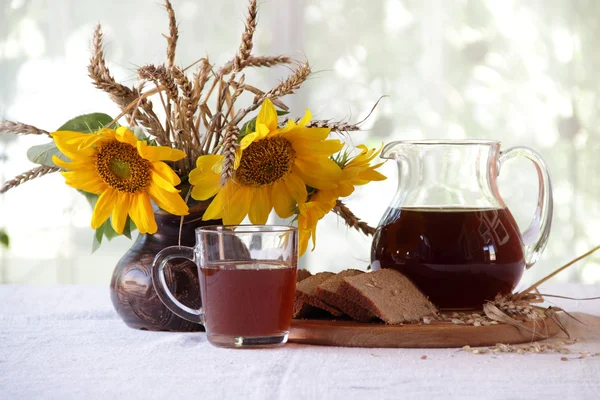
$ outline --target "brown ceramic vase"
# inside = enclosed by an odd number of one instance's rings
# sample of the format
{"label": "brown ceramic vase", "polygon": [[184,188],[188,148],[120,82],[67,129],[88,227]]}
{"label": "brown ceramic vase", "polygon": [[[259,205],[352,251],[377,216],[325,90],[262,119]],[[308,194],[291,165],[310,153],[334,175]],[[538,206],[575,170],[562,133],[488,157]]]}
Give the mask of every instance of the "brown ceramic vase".
{"label": "brown ceramic vase", "polygon": [[[129,327],[136,329],[159,331],[204,331],[204,326],[184,320],[170,311],[157,296],[153,285],[151,271],[153,260],[156,254],[165,247],[178,245],[180,218],[160,210],[155,214],[158,230],[154,235],[140,234],[131,248],[119,261],[113,273],[110,289],[112,302],[118,314]],[[201,302],[197,265],[189,261],[183,259],[172,261],[164,271],[169,288],[176,298],[185,305],[195,309],[200,308]],[[181,245],[195,247],[195,229],[201,226],[222,224],[221,220],[213,221],[202,221],[202,217],[210,202],[198,202],[190,204],[190,214],[184,217],[181,235]]]}

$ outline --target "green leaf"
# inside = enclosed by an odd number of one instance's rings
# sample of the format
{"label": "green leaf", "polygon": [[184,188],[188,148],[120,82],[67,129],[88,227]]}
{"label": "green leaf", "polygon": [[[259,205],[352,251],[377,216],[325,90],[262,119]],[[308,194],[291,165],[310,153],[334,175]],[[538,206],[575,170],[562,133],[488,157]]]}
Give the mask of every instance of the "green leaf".
{"label": "green leaf", "polygon": [[[240,140],[245,136],[253,132],[255,132],[256,128],[256,121],[257,117],[255,117],[245,123],[240,130],[239,140]],[[277,116],[281,116],[289,114],[289,111],[277,110]]]}
{"label": "green leaf", "polygon": [[[93,113],[81,115],[70,120],[57,129],[59,131],[72,131],[84,133],[91,133],[96,131],[109,124],[113,121],[113,118],[106,114],[102,113]],[[111,128],[116,128],[118,124],[114,124]]]}
{"label": "green leaf", "polygon": [[120,235],[113,229],[111,222],[111,218],[110,218],[105,221],[104,226],[104,235],[109,241],[118,236]]}
{"label": "green leaf", "polygon": [[138,140],[145,141],[148,145],[153,146],[157,146],[156,141],[146,134],[142,128],[135,126],[137,127],[132,127],[131,130],[134,134]]}
{"label": "green leaf", "polygon": [[104,232],[104,225],[102,225],[95,231],[93,240],[92,249],[92,253],[94,253],[101,245]]}
{"label": "green leaf", "polygon": [[96,203],[99,196],[99,195],[83,191],[78,189],[77,191],[85,197],[89,204],[92,209],[94,208]]}
{"label": "green leaf", "polygon": [[54,142],[45,144],[32,146],[27,151],[27,158],[32,162],[40,165],[54,167],[58,167],[52,160],[52,156],[56,156],[62,160],[69,162],[70,160],[63,154],[59,150]]}
{"label": "green leaf", "polygon": [[4,247],[8,248],[10,244],[10,240],[8,234],[2,229],[0,229],[0,245],[4,246]]}
{"label": "green leaf", "polygon": [[131,234],[131,232],[138,228],[135,225],[129,216],[125,224],[124,229],[122,234],[131,240],[132,239]]}
{"label": "green leaf", "polygon": [[132,126],[131,130],[134,134],[137,139],[140,140],[147,141],[149,138],[141,127],[137,126],[133,127]]}

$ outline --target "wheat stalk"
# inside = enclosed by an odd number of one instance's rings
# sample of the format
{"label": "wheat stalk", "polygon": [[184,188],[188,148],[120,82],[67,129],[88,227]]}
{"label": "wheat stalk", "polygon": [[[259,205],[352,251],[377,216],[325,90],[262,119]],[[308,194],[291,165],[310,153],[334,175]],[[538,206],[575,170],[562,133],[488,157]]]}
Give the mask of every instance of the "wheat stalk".
{"label": "wheat stalk", "polygon": [[[101,90],[109,94],[109,96],[123,111],[123,115],[134,115],[134,109],[130,107],[131,103],[140,108],[145,112],[136,114],[137,121],[143,126],[149,129],[152,134],[157,137],[160,144],[164,144],[165,134],[163,129],[156,115],[153,110],[152,104],[145,99],[141,97],[139,91],[117,83],[108,68],[104,57],[103,42],[103,35],[100,23],[95,27],[92,43],[92,53],[88,70],[89,75],[96,87]],[[130,120],[130,124],[135,124],[135,120]]]}
{"label": "wheat stalk", "polygon": [[164,91],[168,99],[174,103],[178,103],[178,89],[174,79],[169,73],[164,65],[157,65],[148,64],[138,69],[138,74],[141,78],[153,81],[156,83],[159,82],[162,90]]}
{"label": "wheat stalk", "polygon": [[[329,128],[333,132],[343,132],[358,131],[361,129],[358,125],[352,124],[345,122],[332,122],[329,120],[313,120],[306,125],[307,128]],[[288,119],[284,119],[281,125],[285,125],[288,121]],[[300,120],[298,117],[295,121],[297,124]]]}
{"label": "wheat stalk", "polygon": [[10,134],[31,135],[45,135],[50,136],[49,132],[38,128],[34,126],[22,123],[5,120],[0,120],[0,133]]}
{"label": "wheat stalk", "polygon": [[207,58],[203,58],[200,62],[199,72],[194,76],[192,108],[196,108],[197,107],[202,94],[204,88],[210,77],[211,67],[209,60]]}
{"label": "wheat stalk", "polygon": [[272,99],[274,98],[281,97],[286,95],[293,94],[295,90],[299,89],[300,87],[306,80],[311,73],[311,68],[307,60],[295,70],[293,74],[283,81],[278,85],[265,94],[262,99],[258,98],[255,98],[255,102],[261,102],[266,98]]}
{"label": "wheat stalk", "polygon": [[167,59],[166,66],[169,71],[174,67],[174,62],[177,42],[178,40],[178,29],[174,10],[170,1],[171,0],[165,0],[165,7],[167,11],[169,19],[169,35],[163,35],[167,40]]}
{"label": "wheat stalk", "polygon": [[50,173],[56,172],[61,169],[57,167],[44,166],[40,166],[32,169],[23,173],[4,183],[0,189],[0,194],[7,192],[7,191],[24,183]]}
{"label": "wheat stalk", "polygon": [[[276,56],[250,56],[246,61],[244,67],[271,67],[279,65],[288,64],[292,63],[293,60],[289,57],[281,55]],[[234,68],[235,59],[230,61],[223,66],[219,69],[218,74],[222,75],[226,75],[232,72]]]}
{"label": "wheat stalk", "polygon": [[242,35],[242,41],[233,62],[233,72],[240,72],[246,65],[251,53],[253,46],[253,38],[257,23],[257,0],[249,0],[248,13],[246,18],[244,31]]}
{"label": "wheat stalk", "polygon": [[92,54],[88,68],[89,75],[92,79],[95,86],[100,89],[108,93],[112,100],[121,107],[131,102],[137,97],[137,93],[130,88],[117,83],[107,67],[104,56],[103,43],[103,34],[99,23],[95,29],[92,44]]}
{"label": "wheat stalk", "polygon": [[171,71],[176,83],[179,88],[181,93],[180,106],[180,111],[185,119],[182,118],[181,123],[181,127],[192,133],[193,144],[199,145],[199,137],[193,134],[197,132],[194,126],[194,121],[193,119],[196,109],[191,106],[194,99],[194,92],[192,84],[183,71],[177,67],[173,67]]}
{"label": "wheat stalk", "polygon": [[235,155],[238,145],[237,141],[239,134],[239,129],[234,125],[228,125],[225,135],[223,139],[223,166],[221,178],[221,185],[223,186],[226,184],[227,180],[232,178],[234,171]]}
{"label": "wheat stalk", "polygon": [[362,221],[354,215],[354,214],[341,200],[337,200],[335,205],[333,211],[341,217],[349,227],[354,228],[359,231],[366,235],[373,235],[377,229],[369,226],[366,222]]}
{"label": "wheat stalk", "polygon": [[532,300],[538,301],[532,297],[516,299],[512,294],[507,295],[497,295],[495,299],[490,303],[494,305],[500,310],[512,317],[517,316],[521,316],[525,317],[529,320],[536,320],[542,317],[541,316],[536,308],[530,304]]}

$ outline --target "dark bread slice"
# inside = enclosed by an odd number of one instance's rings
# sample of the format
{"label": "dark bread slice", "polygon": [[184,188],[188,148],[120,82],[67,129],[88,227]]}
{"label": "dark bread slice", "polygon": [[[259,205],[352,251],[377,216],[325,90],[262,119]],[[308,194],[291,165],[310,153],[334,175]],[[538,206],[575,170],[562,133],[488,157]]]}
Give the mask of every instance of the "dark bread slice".
{"label": "dark bread slice", "polygon": [[325,303],[314,295],[315,288],[320,284],[335,275],[330,272],[320,272],[297,283],[295,296],[294,311],[293,318],[303,318],[310,317],[313,311],[312,306],[326,311],[335,316],[343,316],[342,312],[336,308]]}
{"label": "dark bread slice", "polygon": [[299,282],[313,275],[307,270],[305,269],[298,269],[297,272],[297,277],[296,281]]}
{"label": "dark bread slice", "polygon": [[315,291],[315,295],[326,303],[334,306],[349,316],[354,320],[361,322],[368,322],[374,319],[375,315],[368,310],[360,306],[351,300],[345,298],[337,293],[342,279],[346,277],[364,274],[364,271],[349,269],[343,271],[328,279],[324,282],[316,287]]}
{"label": "dark bread slice", "polygon": [[412,282],[398,271],[391,269],[383,269],[378,271],[342,278],[338,293],[368,310],[388,324],[397,324],[405,322],[418,322],[422,317],[436,313],[437,309],[420,291]]}

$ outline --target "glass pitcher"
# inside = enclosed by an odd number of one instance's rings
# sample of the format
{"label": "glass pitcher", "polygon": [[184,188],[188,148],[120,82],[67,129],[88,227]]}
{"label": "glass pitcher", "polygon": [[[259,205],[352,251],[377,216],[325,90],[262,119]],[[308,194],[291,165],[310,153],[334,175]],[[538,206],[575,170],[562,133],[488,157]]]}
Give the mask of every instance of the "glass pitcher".
{"label": "glass pitcher", "polygon": [[[530,267],[537,261],[547,242],[551,225],[553,206],[550,175],[542,158],[533,150],[523,147],[516,147],[500,152],[500,142],[481,140],[450,140],[444,141],[424,140],[420,141],[399,141],[388,144],[382,151],[382,158],[396,160],[399,171],[398,189],[394,198],[379,224],[373,240],[371,260],[373,269],[394,268],[410,278],[438,307],[455,309],[480,308],[486,300],[492,300],[496,295],[509,293],[515,288],[525,269]],[[523,156],[532,161],[538,173],[539,193],[534,219],[528,229],[522,233],[498,192],[497,177],[504,162],[516,156]]]}

